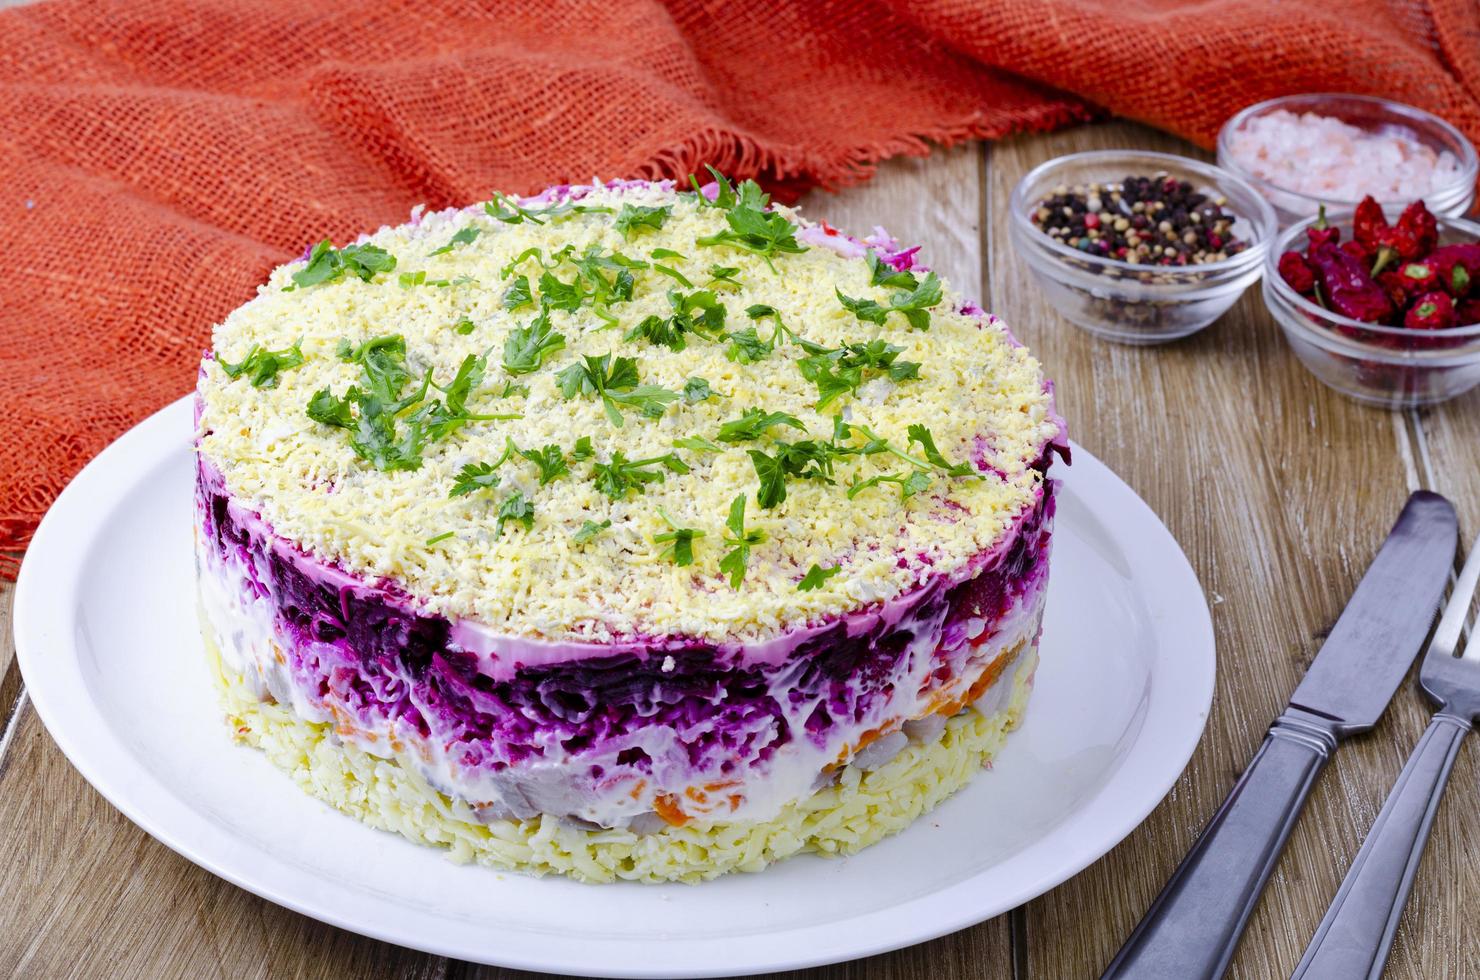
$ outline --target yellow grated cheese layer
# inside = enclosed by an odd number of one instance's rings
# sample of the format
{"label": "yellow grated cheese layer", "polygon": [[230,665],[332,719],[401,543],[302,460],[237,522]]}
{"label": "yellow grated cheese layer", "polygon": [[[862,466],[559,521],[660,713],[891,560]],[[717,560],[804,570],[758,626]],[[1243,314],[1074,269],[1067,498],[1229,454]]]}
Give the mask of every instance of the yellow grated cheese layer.
{"label": "yellow grated cheese layer", "polygon": [[[255,298],[214,327],[213,350],[228,363],[240,360],[256,345],[272,351],[299,343],[306,363],[280,372],[277,387],[259,389],[205,359],[198,389],[202,409],[197,448],[223,474],[229,492],[265,518],[280,535],[356,574],[395,581],[435,614],[479,622],[496,633],[557,640],[683,635],[719,642],[752,642],[899,595],[989,549],[1035,497],[1040,476],[1028,468],[1058,429],[1039,365],[996,321],[966,314],[948,283],[927,331],[912,331],[899,313],[880,325],[860,321],[840,304],[834,290],[886,304],[895,289],[871,285],[866,262],[818,245],[774,259],[779,275],[752,253],[694,243],[725,228],[723,213],[655,185],[592,189],[582,205],[673,205],[665,226],[621,237],[610,214],[578,214],[540,225],[502,223],[475,209],[441,211],[367,237],[399,260],[390,274],[285,290],[302,261],[277,268]],[[715,290],[728,311],[725,329],[771,332],[770,320],[752,324],[744,310],[755,303],[774,306],[792,330],[825,347],[882,338],[905,349],[898,358],[921,363],[919,381],[872,381],[817,413],[817,388],[796,369],[804,351],[792,345],[751,366],[726,360],[726,344],[692,336],[682,353],[622,335],[649,313],[669,317],[671,279],[652,270],[637,271],[635,299],[612,307],[622,326],[604,330],[589,310],[550,313],[567,346],[535,373],[513,378],[501,366],[505,338],[532,320],[534,310],[505,311],[502,267],[530,247],[550,254],[569,242],[580,252],[593,244],[650,262],[654,248],[672,249],[685,257],[660,259],[702,288],[713,264],[738,267],[739,291]],[[904,468],[887,454],[844,461],[834,484],[790,479],[783,504],[763,511],[755,501],[758,481],[746,449],[773,451],[772,438],[726,446],[722,453],[676,450],[693,472],[670,474],[640,495],[613,502],[594,488],[590,461],[571,464],[571,475],[541,488],[534,465],[517,459],[502,466],[497,490],[448,499],[457,473],[465,464],[496,461],[509,438],[528,450],[555,443],[568,453],[582,435],[591,437],[598,462],[620,449],[630,460],[663,455],[685,436],[715,437],[720,425],[752,407],[795,414],[809,430],[773,429],[771,437],[828,439],[835,411],[904,449],[913,422],[929,427],[941,452],[953,462],[984,456],[995,471],[982,479],[936,477],[928,490],[904,501],[889,483],[846,499],[849,481]],[[309,420],[304,408],[316,391],[363,384],[360,368],[335,356],[341,338],[356,344],[388,333],[404,336],[413,377],[430,368],[445,385],[466,355],[488,353],[487,379],[469,404],[475,414],[522,412],[522,420],[474,422],[427,449],[419,470],[381,473],[354,455],[347,433]],[[622,428],[613,427],[596,399],[563,400],[555,374],[587,353],[637,357],[642,382],[680,391],[688,378],[703,377],[721,395],[696,404],[673,404],[656,421],[628,408]],[[729,503],[742,492],[748,499],[746,527],[764,532],[741,588],[733,590],[719,569]],[[660,510],[681,526],[702,530],[690,567],[676,566],[653,537],[668,530]],[[533,529],[511,524],[496,534],[499,503],[516,488],[534,503]],[[842,569],[816,591],[799,592],[796,584],[813,564]],[[609,530],[580,545],[572,537],[585,520],[613,522]],[[467,225],[482,229],[477,240],[431,256]],[[450,286],[400,285],[400,274],[421,272]],[[501,396],[508,381],[529,386],[529,395]],[[537,288],[539,266],[529,261],[519,268]],[[452,329],[464,317],[475,325],[466,336]],[[556,272],[567,283],[575,276],[568,263]]]}
{"label": "yellow grated cheese layer", "polygon": [[834,784],[786,806],[776,818],[767,822],[673,826],[643,836],[628,830],[586,830],[546,814],[529,820],[479,821],[468,808],[431,788],[412,766],[372,755],[334,736],[331,725],[308,722],[283,705],[258,700],[243,677],[226,672],[207,630],[206,642],[227,719],[237,741],[260,749],[306,793],[376,828],[398,833],[415,843],[444,848],[452,861],[540,875],[554,872],[593,884],[624,880],[652,883],[673,881],[695,883],[735,871],[755,872],[795,854],[849,855],[902,830],[964,786],[991,761],[1021,720],[1031,692],[1037,646],[1029,646],[1013,666],[1012,691],[1003,710],[987,716],[970,707],[950,719],[935,743],[909,745],[890,761],[868,772],[846,765]]}

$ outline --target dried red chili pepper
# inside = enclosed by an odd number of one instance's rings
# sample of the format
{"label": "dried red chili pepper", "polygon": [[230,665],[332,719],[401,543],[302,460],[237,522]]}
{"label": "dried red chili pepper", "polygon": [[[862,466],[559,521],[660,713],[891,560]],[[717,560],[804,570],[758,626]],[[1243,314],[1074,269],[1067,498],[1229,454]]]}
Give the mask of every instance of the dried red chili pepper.
{"label": "dried red chili pepper", "polygon": [[1395,309],[1401,309],[1406,306],[1409,297],[1403,277],[1399,271],[1390,269],[1380,273],[1376,278],[1377,283],[1383,287]]}
{"label": "dried red chili pepper", "polygon": [[1467,325],[1480,324],[1480,296],[1472,296],[1459,301],[1456,307],[1455,319],[1456,325]]}
{"label": "dried red chili pepper", "polygon": [[1438,229],[1436,217],[1427,209],[1424,201],[1420,199],[1409,204],[1402,212],[1396,226],[1411,235],[1416,243],[1416,251],[1414,255],[1404,255],[1405,258],[1416,258],[1433,250],[1438,243]]}
{"label": "dried red chili pepper", "polygon": [[1278,271],[1285,282],[1302,295],[1309,295],[1313,289],[1315,280],[1314,273],[1304,257],[1299,252],[1287,251],[1281,255],[1278,261]]}
{"label": "dried red chili pepper", "polygon": [[1403,326],[1413,329],[1445,329],[1453,326],[1455,322],[1455,311],[1451,297],[1446,293],[1437,290],[1421,295],[1404,317]]}
{"label": "dried red chili pepper", "polygon": [[1443,288],[1453,296],[1460,297],[1467,295],[1480,275],[1480,243],[1458,243],[1438,247],[1425,260],[1435,266],[1438,279]]}
{"label": "dried red chili pepper", "polygon": [[1440,288],[1439,280],[1436,267],[1430,262],[1415,261],[1406,263],[1398,270],[1402,279],[1405,291],[1412,295],[1427,293]]}
{"label": "dried red chili pepper", "polygon": [[1375,252],[1378,246],[1377,236],[1379,231],[1389,226],[1381,207],[1372,195],[1366,195],[1358,205],[1355,211],[1353,221],[1353,238],[1360,243],[1369,254]]}
{"label": "dried red chili pepper", "polygon": [[1418,259],[1422,253],[1418,240],[1410,229],[1399,226],[1392,226],[1378,232],[1378,247],[1379,261],[1384,248],[1392,249],[1397,258],[1408,260]]}
{"label": "dried red chili pepper", "polygon": [[1371,276],[1361,263],[1332,243],[1324,242],[1310,247],[1306,258],[1314,271],[1317,282],[1330,308],[1341,315],[1364,322],[1377,323],[1393,313],[1393,305],[1386,292]]}
{"label": "dried red chili pepper", "polygon": [[1356,240],[1348,240],[1340,243],[1340,248],[1365,265],[1372,265],[1374,257],[1373,253]]}
{"label": "dried red chili pepper", "polygon": [[1308,244],[1307,252],[1319,245],[1328,242],[1333,244],[1340,243],[1340,229],[1329,224],[1327,220],[1324,205],[1320,205],[1316,222],[1307,230]]}

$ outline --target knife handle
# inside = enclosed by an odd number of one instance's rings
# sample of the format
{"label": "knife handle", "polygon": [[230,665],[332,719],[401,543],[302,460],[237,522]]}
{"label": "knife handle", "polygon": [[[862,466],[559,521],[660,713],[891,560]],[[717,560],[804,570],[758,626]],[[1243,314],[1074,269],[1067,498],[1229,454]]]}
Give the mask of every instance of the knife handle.
{"label": "knife handle", "polygon": [[1353,980],[1380,977],[1386,963],[1391,943],[1410,891],[1438,805],[1463,738],[1472,729],[1468,720],[1441,712],[1435,715],[1404,767],[1297,968],[1291,980]]}
{"label": "knife handle", "polygon": [[1102,977],[1123,980],[1211,980],[1223,976],[1245,926],[1316,779],[1329,760],[1337,740],[1331,722],[1289,708],[1271,728],[1257,754]]}

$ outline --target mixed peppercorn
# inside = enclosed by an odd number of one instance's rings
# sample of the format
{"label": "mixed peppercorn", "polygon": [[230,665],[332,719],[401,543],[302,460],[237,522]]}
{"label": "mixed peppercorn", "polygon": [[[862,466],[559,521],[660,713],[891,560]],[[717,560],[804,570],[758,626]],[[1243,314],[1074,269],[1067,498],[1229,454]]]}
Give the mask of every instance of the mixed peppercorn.
{"label": "mixed peppercorn", "polygon": [[1419,330],[1435,330],[1480,322],[1480,289],[1474,282],[1480,275],[1480,242],[1439,245],[1438,223],[1421,199],[1407,206],[1395,223],[1389,223],[1377,201],[1369,195],[1359,204],[1353,216],[1351,238],[1342,242],[1340,229],[1326,221],[1324,211],[1307,233],[1306,252],[1289,251],[1279,256],[1278,271],[1287,284],[1308,299],[1342,316],[1368,323]]}
{"label": "mixed peppercorn", "polygon": [[1166,266],[1200,265],[1224,260],[1244,250],[1248,244],[1233,233],[1236,216],[1225,210],[1226,199],[1198,192],[1190,182],[1162,173],[1149,176],[1129,176],[1119,183],[1094,183],[1074,186],[1058,185],[1029,215],[1034,225],[1055,240],[1094,256],[1138,264]]}

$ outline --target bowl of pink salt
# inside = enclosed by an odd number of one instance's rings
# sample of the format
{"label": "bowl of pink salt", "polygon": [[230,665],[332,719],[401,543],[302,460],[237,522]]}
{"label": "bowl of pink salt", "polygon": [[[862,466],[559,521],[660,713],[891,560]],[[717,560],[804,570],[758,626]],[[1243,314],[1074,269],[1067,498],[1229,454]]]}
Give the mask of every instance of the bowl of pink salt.
{"label": "bowl of pink salt", "polygon": [[1384,205],[1423,199],[1437,216],[1462,216],[1473,206],[1480,164],[1474,146],[1459,130],[1439,117],[1410,105],[1367,96],[1316,93],[1282,97],[1251,105],[1229,119],[1220,131],[1217,148],[1217,165],[1250,183],[1272,204],[1282,228],[1315,216],[1322,205],[1331,211],[1352,209],[1369,194]]}

